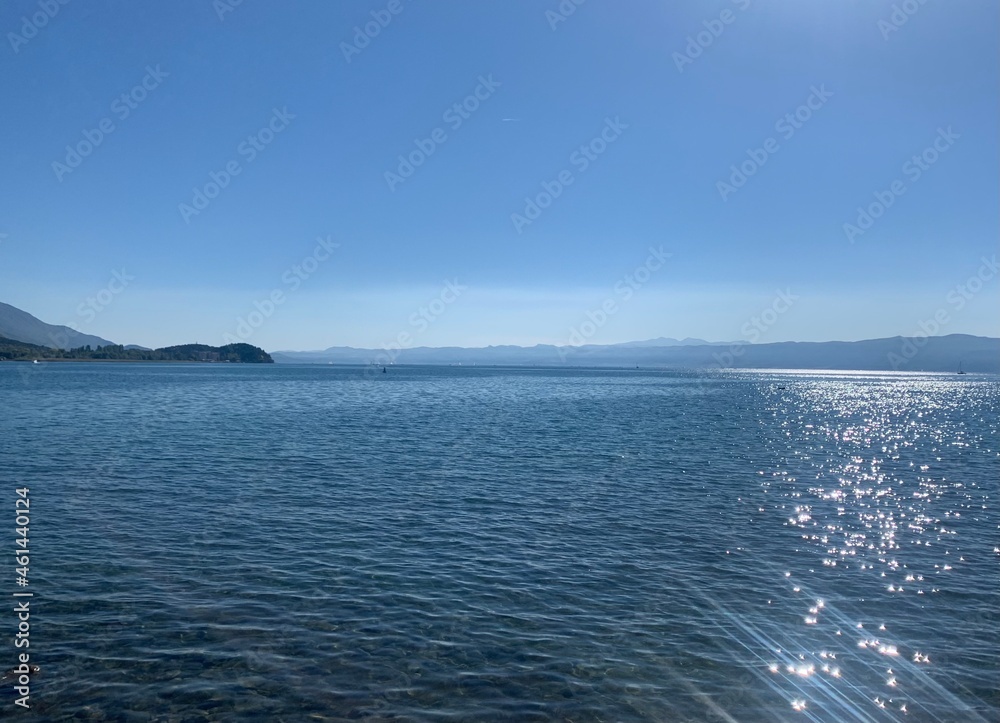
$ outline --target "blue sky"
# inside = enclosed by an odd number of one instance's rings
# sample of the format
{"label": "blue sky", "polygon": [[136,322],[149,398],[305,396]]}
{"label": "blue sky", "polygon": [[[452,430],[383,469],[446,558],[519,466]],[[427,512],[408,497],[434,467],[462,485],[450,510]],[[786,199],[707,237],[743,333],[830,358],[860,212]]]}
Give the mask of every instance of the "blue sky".
{"label": "blue sky", "polygon": [[[943,308],[949,318],[939,331],[1000,335],[997,271],[983,261],[998,253],[997,6],[990,0],[937,1],[899,3],[809,0],[721,0],[717,2],[489,0],[294,2],[179,0],[170,3],[10,0],[0,8],[3,165],[0,190],[0,298],[42,318],[128,344],[223,343],[227,334],[275,351],[345,345],[379,347],[407,331],[414,345],[570,344],[572,333],[609,299],[614,307],[584,340],[603,344],[662,336],[733,340],[783,292],[796,297],[756,341],[856,339],[914,333]],[[625,297],[620,283],[646,264],[652,248],[671,255]],[[882,201],[893,200],[867,230],[859,227],[858,208]],[[403,180],[398,157],[425,152],[434,151]],[[737,189],[730,167],[744,165],[754,173]],[[531,220],[528,198],[547,206]],[[440,302],[448,281],[463,289]],[[198,192],[215,196],[196,210]]]}

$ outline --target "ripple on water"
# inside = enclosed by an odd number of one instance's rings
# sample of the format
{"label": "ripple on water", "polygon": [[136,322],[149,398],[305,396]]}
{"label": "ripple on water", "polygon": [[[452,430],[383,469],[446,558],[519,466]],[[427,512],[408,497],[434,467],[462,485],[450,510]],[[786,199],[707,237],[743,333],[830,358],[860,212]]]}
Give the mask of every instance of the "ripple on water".
{"label": "ripple on water", "polygon": [[771,721],[776,720],[990,720],[1000,713],[996,682],[1000,644],[996,499],[1000,386],[995,380],[908,374],[720,373],[400,368],[376,381],[351,368],[65,364],[48,367],[27,386],[3,364],[0,391],[21,414],[3,418],[2,475],[32,488],[32,584],[40,602],[31,645],[44,671],[31,688],[41,716],[101,719],[342,719]]}

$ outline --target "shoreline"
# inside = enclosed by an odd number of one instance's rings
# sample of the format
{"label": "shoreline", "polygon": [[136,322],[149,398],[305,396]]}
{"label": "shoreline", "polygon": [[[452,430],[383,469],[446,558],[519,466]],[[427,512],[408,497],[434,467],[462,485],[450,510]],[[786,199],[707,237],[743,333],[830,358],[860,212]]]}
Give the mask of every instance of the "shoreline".
{"label": "shoreline", "polygon": [[[104,359],[82,358],[37,358],[38,364],[75,362],[86,363],[152,363],[175,364],[267,364],[267,362],[242,362],[186,360],[161,360],[139,359]],[[0,363],[18,363],[33,364],[37,360],[17,359],[0,359]]]}

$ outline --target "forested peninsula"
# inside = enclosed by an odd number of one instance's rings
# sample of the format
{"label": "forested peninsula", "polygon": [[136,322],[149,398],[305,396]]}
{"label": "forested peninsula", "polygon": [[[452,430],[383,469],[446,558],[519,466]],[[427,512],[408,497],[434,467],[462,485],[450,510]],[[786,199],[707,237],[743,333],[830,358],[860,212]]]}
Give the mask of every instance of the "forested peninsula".
{"label": "forested peninsula", "polygon": [[262,349],[245,343],[238,343],[217,347],[201,344],[188,344],[155,349],[127,348],[121,345],[87,346],[67,350],[31,344],[0,337],[0,361],[127,361],[184,362],[257,363],[274,363],[270,355]]}

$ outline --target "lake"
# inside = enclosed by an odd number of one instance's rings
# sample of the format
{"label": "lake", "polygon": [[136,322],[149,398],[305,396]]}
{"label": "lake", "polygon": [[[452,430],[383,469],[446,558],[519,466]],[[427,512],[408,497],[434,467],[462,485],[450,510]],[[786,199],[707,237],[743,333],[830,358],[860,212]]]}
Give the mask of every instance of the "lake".
{"label": "lake", "polygon": [[[391,367],[385,375],[368,368],[307,365],[0,363],[0,469],[13,537],[15,488],[30,487],[30,571],[27,588],[16,587],[13,556],[8,557],[7,589],[31,592],[31,709],[39,718],[100,720],[781,721],[986,721],[1000,717],[1000,516],[1000,379],[989,376],[892,373]],[[7,613],[4,669],[16,665],[16,613]]]}

